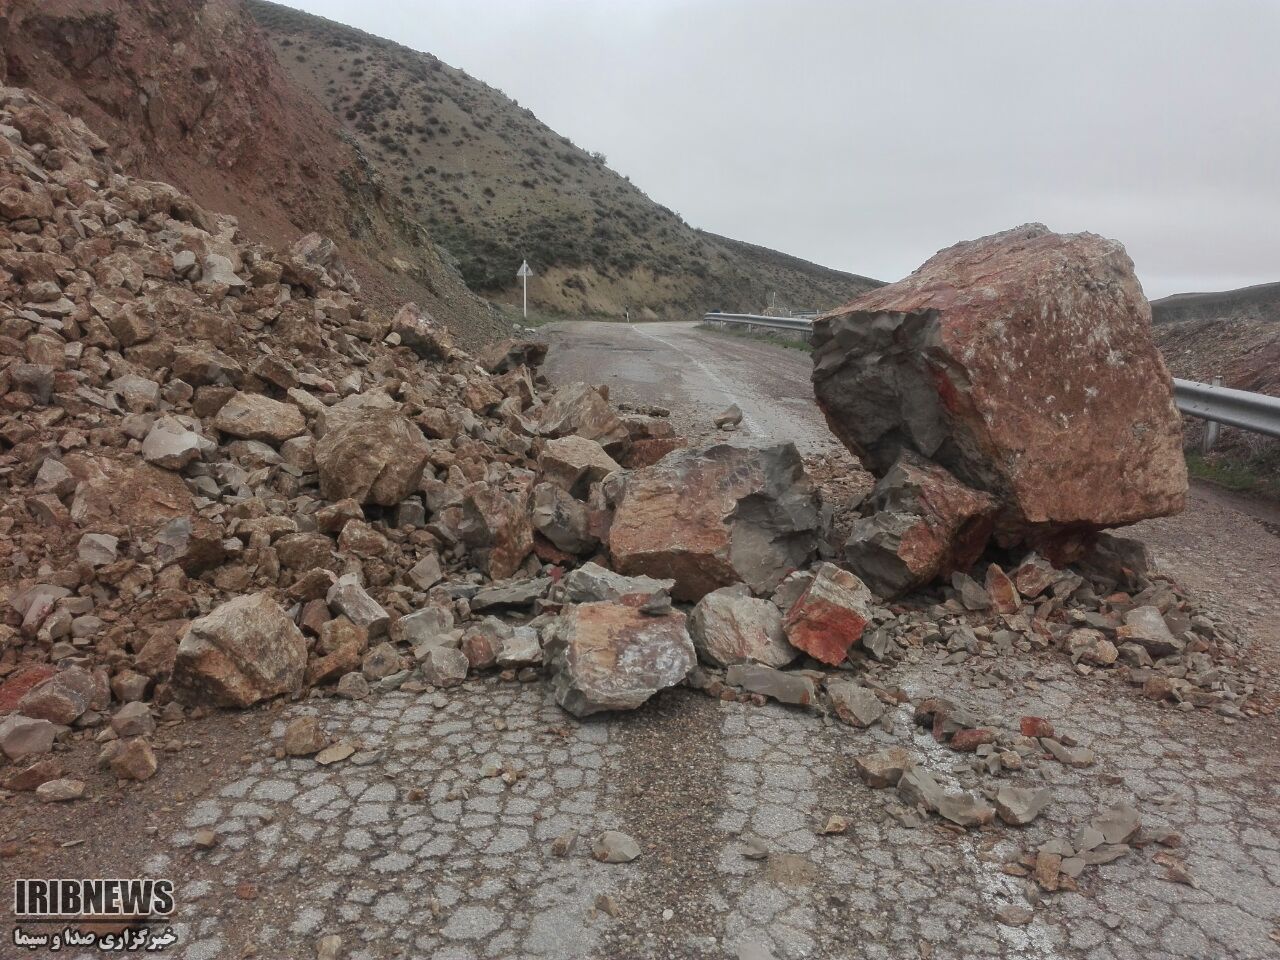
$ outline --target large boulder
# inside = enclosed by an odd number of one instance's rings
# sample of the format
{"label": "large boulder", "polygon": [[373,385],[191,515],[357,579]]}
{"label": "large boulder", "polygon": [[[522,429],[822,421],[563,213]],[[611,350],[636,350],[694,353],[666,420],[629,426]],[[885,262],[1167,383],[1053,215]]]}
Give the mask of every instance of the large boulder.
{"label": "large boulder", "polygon": [[328,429],[316,445],[315,455],[322,494],[327,500],[336,501],[350,498],[360,503],[393,506],[410,496],[418,487],[429,453],[427,442],[418,427],[400,415],[377,410],[365,410]]}
{"label": "large boulder", "polygon": [[660,616],[647,615],[632,605],[613,602],[595,602],[570,607],[547,628],[544,655],[551,671],[551,686],[556,702],[578,718],[607,710],[628,710],[637,708],[657,692],[681,682],[697,662],[683,613],[674,612]]}
{"label": "large boulder", "polygon": [[598,442],[577,436],[569,436],[548,440],[537,461],[544,477],[576,497],[584,499],[592,484],[621,469],[620,465],[609,456]]}
{"label": "large boulder", "polygon": [[818,496],[793,443],[761,448],[737,447],[724,444],[672,452],[657,464],[622,475],[618,503],[609,535],[609,548],[618,572],[675,579],[674,598],[693,602],[719,587],[745,582],[757,595],[770,592],[789,572],[806,566],[815,555],[821,526]]}
{"label": "large boulder", "polygon": [[175,691],[182,700],[228,707],[247,707],[261,700],[283,694],[297,692],[303,684],[307,660],[307,644],[294,622],[267,593],[233,598],[190,624],[178,648],[172,676]]}
{"label": "large boulder", "polygon": [[870,292],[815,321],[813,381],[816,397],[834,433],[877,475],[884,475],[904,451],[913,451],[947,468],[962,482],[997,498],[996,536],[1004,546],[1023,540],[1053,544],[1097,530],[1181,511],[1187,486],[1180,419],[1173,402],[1170,376],[1152,340],[1149,307],[1122,245],[1091,234],[1058,235],[1035,223],[943,250],[904,280]]}
{"label": "large boulder", "polygon": [[945,469],[905,452],[877,483],[866,505],[874,512],[854,523],[843,553],[848,567],[879,595],[892,598],[957,570],[968,569],[980,556],[990,536],[996,507],[994,497],[963,485]]}
{"label": "large boulder", "polygon": [[548,351],[548,343],[539,341],[508,339],[490,345],[482,350],[478,357],[478,362],[492,374],[502,374],[523,366],[532,369],[542,364]]}
{"label": "large boulder", "polygon": [[784,633],[782,613],[772,601],[752,597],[744,584],[719,589],[704,596],[689,615],[689,632],[699,657],[713,665],[725,667],[740,663],[759,663],[774,667],[784,667],[800,654],[787,640]]}

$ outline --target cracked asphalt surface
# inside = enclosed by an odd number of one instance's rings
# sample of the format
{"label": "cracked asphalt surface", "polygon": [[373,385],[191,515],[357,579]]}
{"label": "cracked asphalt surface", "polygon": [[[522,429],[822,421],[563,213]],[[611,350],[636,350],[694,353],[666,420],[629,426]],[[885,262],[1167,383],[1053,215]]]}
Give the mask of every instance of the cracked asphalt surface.
{"label": "cracked asphalt surface", "polygon": [[[315,957],[321,937],[337,935],[343,958],[976,958],[1259,958],[1280,956],[1280,794],[1276,779],[1278,721],[1274,715],[1232,721],[1205,711],[1183,713],[1143,699],[1115,677],[1079,677],[1065,659],[1050,653],[942,664],[947,651],[928,646],[877,670],[876,681],[918,697],[943,694],[995,727],[1014,729],[1023,714],[1041,715],[1099,755],[1095,766],[1076,770],[1045,759],[1000,781],[1053,788],[1053,802],[1032,826],[958,832],[905,817],[892,792],[866,788],[853,770],[855,757],[883,746],[909,745],[941,779],[973,788],[972,758],[938,747],[899,707],[887,727],[858,730],[806,711],[717,701],[691,690],[670,690],[634,713],[578,722],[553,705],[544,686],[478,678],[444,692],[387,692],[359,702],[320,698],[163,727],[160,774],[145,783],[120,787],[94,771],[92,747],[64,759],[90,779],[90,801],[39,806],[28,795],[6,801],[0,880],[20,876],[173,876],[178,882],[177,944],[166,955],[187,959]],[[738,439],[797,438],[809,453],[825,450],[821,418],[805,396],[805,354],[674,325],[564,324],[551,330],[550,377],[608,383],[615,399],[670,406],[678,427],[700,440],[716,435],[709,420],[732,396],[747,414]],[[1280,542],[1245,505],[1197,488],[1187,515],[1140,525],[1159,562],[1241,629],[1263,666],[1275,662]],[[1007,869],[1019,852],[1071,833],[1101,809],[1122,800],[1136,805],[1145,828],[1176,830],[1194,887],[1168,881],[1151,845],[1081,874],[1078,889],[1028,904],[1022,879]],[[287,720],[311,712],[331,734],[357,743],[356,754],[328,767],[309,759],[277,759],[274,751]],[[591,859],[590,841],[604,829],[624,830],[638,840],[643,855],[630,864],[606,865]],[[998,916],[1009,905],[1032,909],[1029,925],[1007,926]],[[847,832],[823,836],[817,831],[833,814],[846,818]],[[201,828],[215,829],[219,844],[209,851],[192,845]],[[560,857],[552,842],[577,832],[576,842]],[[711,385],[692,355],[717,374]]]}

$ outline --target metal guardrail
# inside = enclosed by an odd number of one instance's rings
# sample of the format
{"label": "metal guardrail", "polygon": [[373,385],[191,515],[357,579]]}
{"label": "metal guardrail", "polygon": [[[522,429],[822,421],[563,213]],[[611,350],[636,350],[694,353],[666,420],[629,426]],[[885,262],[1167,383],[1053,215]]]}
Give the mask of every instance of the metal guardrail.
{"label": "metal guardrail", "polygon": [[[1209,384],[1174,378],[1174,403],[1183,414],[1208,421],[1274,437],[1280,438],[1280,398],[1224,387],[1217,383]],[[813,320],[803,317],[772,317],[742,314],[706,313],[703,321],[738,326],[793,330],[809,330]],[[1212,446],[1218,435],[1214,428],[1206,436],[1206,449]]]}
{"label": "metal guardrail", "polygon": [[1174,378],[1174,393],[1176,405],[1182,413],[1208,421],[1280,438],[1280,398],[1209,384]]}
{"label": "metal guardrail", "polygon": [[774,317],[759,315],[715,313],[706,313],[703,318],[704,322],[722,323],[733,326],[761,327],[768,329],[800,330],[805,331],[810,330],[812,326],[812,319],[804,317]]}

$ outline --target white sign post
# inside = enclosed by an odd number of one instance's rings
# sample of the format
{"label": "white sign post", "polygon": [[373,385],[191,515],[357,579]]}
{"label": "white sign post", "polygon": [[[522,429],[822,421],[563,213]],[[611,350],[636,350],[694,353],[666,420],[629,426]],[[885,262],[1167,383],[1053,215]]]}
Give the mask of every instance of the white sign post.
{"label": "white sign post", "polygon": [[527,282],[528,278],[533,273],[526,260],[522,262],[516,276],[522,279],[523,291],[523,316],[527,321]]}

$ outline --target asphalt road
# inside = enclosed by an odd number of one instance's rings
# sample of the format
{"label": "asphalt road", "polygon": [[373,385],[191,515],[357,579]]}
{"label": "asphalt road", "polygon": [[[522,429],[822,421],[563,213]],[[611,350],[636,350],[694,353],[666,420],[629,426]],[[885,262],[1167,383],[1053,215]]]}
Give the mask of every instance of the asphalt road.
{"label": "asphalt road", "polygon": [[[578,723],[551,704],[544,686],[478,679],[441,693],[383,692],[359,703],[325,698],[182,723],[162,731],[161,773],[146,783],[121,788],[93,770],[92,746],[64,759],[89,778],[92,800],[42,807],[25,795],[6,802],[0,882],[15,876],[172,876],[178,880],[178,944],[166,954],[184,960],[314,958],[323,937],[337,937],[342,958],[810,958],[1147,960],[1151,958],[1260,958],[1280,955],[1280,799],[1275,782],[1276,719],[1240,719],[1163,709],[1102,674],[1081,678],[1059,654],[1039,654],[947,664],[933,646],[885,669],[878,680],[916,697],[942,693],[994,726],[1014,729],[1023,714],[1040,714],[1098,754],[1094,766],[1079,770],[1048,761],[1010,780],[1052,789],[1046,813],[1029,827],[957,832],[903,820],[890,792],[866,789],[854,772],[853,758],[888,744],[911,747],[943,780],[966,780],[957,757],[915,729],[904,706],[883,727],[860,731],[797,709],[721,702],[687,690],[669,691],[633,713]],[[744,408],[744,439],[796,439],[812,452],[828,441],[807,397],[806,354],[672,325],[565,325],[554,329],[550,376],[607,383],[616,399],[662,404],[695,436],[716,436],[709,417],[731,400]],[[1203,587],[1219,612],[1240,622],[1262,655],[1272,655],[1276,640],[1258,627],[1273,616],[1276,539],[1246,513],[1212,499],[1194,499],[1187,516],[1143,527],[1160,560]],[[1079,890],[1027,901],[1024,881],[1002,868],[1014,854],[1071,834],[1107,804],[1134,803],[1146,828],[1176,830],[1194,887],[1169,881],[1151,846],[1081,874]],[[332,765],[274,756],[285,722],[304,712],[318,715],[331,734],[359,747],[352,757]],[[609,866],[590,858],[590,840],[605,828],[626,831],[640,843],[641,858]],[[219,841],[211,851],[193,846],[198,829],[214,828]],[[1011,906],[1032,911],[1026,926],[1001,922]],[[849,822],[845,833],[818,833],[833,814]],[[552,842],[576,831],[580,839],[559,857]]]}

